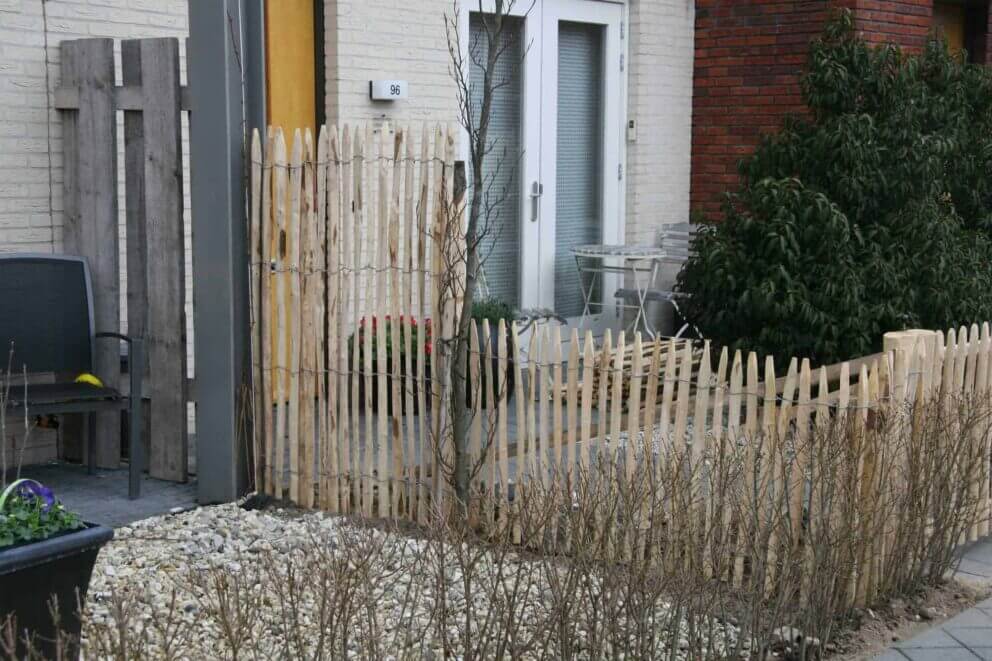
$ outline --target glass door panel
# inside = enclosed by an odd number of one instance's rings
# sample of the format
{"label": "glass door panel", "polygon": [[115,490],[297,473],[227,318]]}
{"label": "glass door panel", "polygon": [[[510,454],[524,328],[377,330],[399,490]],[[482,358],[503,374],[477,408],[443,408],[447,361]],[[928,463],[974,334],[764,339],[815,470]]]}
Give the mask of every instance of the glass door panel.
{"label": "glass door panel", "polygon": [[[556,197],[554,263],[554,310],[566,318],[581,316],[584,302],[572,249],[580,245],[601,243],[603,235],[602,182],[604,173],[602,160],[603,136],[603,27],[596,25],[560,21],[558,28],[557,131],[559,135],[556,150]],[[602,283],[599,279],[590,294],[597,310],[602,306]]]}
{"label": "glass door panel", "polygon": [[[483,188],[482,214],[480,228],[484,234],[480,246],[480,256],[483,261],[482,292],[517,307],[521,306],[521,204],[520,163],[524,149],[521,132],[523,107],[522,98],[523,18],[508,17],[498,48],[505,50],[493,74],[496,86],[493,96],[488,138],[491,148],[482,172]],[[477,125],[483,101],[483,64],[488,58],[489,44],[483,15],[473,12],[470,17],[470,63],[471,102],[475,124]]]}

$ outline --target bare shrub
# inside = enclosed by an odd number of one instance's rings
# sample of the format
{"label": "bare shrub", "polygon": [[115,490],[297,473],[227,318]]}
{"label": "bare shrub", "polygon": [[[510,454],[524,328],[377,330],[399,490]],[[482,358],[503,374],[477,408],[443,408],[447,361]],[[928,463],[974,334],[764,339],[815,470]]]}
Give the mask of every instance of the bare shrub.
{"label": "bare shrub", "polygon": [[[415,529],[319,516],[307,518],[307,534],[280,551],[243,554],[236,562],[204,563],[177,576],[163,603],[147,596],[141,586],[122,584],[112,590],[100,619],[88,615],[82,640],[86,658],[377,659],[461,658],[466,659],[606,658],[683,659],[763,658],[770,650],[799,659],[816,657],[854,610],[941,583],[973,525],[987,531],[989,406],[983,397],[943,398],[883,411],[819,409],[807,429],[714,440],[707,452],[671,438],[612,444],[583,468],[562,464],[514,486],[511,497],[476,494],[474,526],[457,514],[466,509],[438,506],[428,526]],[[0,651],[12,648],[19,632],[11,621],[0,627]]]}

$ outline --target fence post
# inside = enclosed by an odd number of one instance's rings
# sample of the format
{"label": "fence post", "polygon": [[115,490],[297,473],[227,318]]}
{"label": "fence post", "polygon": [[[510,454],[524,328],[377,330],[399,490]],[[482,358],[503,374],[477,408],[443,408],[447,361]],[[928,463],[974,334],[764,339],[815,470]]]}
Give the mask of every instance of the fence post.
{"label": "fence post", "polygon": [[150,398],[148,463],[151,477],[185,482],[187,475],[187,431],[186,416],[187,386],[185,261],[184,246],[179,44],[175,38],[126,40],[122,42],[122,70],[125,89],[133,89],[138,108],[125,110],[125,170],[127,227],[128,331],[145,339],[146,359],[143,365],[130,367],[147,373],[145,392]]}
{"label": "fence post", "polygon": [[[92,277],[94,323],[97,331],[120,331],[117,177],[117,142],[114,92],[115,80],[113,39],[85,39],[61,42],[61,70],[62,86],[78,92],[78,104],[64,115],[64,223],[63,238],[65,251],[87,257]],[[120,461],[120,416],[115,412],[96,413],[96,436],[90,441],[96,443],[96,462],[99,467],[118,468]],[[120,348],[116,342],[100,341],[97,345],[92,368],[108,387],[118,388],[120,374]]]}
{"label": "fence post", "polygon": [[197,435],[198,499],[201,504],[234,500],[247,485],[247,446],[251,443],[244,408],[250,404],[246,389],[250,379],[248,348],[249,317],[247,224],[245,218],[244,164],[245,130],[260,127],[264,104],[261,99],[264,77],[260,59],[264,54],[260,0],[189,0],[189,78],[192,103],[191,136],[194,283],[195,311],[197,374]]}

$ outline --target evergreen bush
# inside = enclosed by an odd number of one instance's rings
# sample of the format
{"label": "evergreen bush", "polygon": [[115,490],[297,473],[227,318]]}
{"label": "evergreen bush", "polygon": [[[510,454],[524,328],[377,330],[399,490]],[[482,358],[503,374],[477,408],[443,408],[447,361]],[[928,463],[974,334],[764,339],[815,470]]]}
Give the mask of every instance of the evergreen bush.
{"label": "evergreen bush", "polygon": [[690,295],[683,312],[710,338],[719,343],[785,359],[798,355],[825,364],[876,351],[883,332],[913,327],[944,328],[992,317],[992,76],[987,67],[966,63],[962,53],[950,52],[944,39],[932,35],[921,54],[906,56],[895,45],[870,46],[856,34],[850,12],[841,12],[812,44],[801,86],[808,113],[787,120],[781,132],[765,138],[754,154],[741,163],[742,186],[725,199],[723,221],[703,226],[696,236],[695,253],[680,272],[677,288]]}

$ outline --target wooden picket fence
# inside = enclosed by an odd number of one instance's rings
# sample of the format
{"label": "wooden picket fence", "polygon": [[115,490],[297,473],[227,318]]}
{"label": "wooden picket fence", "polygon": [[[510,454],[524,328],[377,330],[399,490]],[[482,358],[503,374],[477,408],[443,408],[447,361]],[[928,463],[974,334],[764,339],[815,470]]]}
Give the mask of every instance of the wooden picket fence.
{"label": "wooden picket fence", "polygon": [[[608,459],[631,475],[648,462],[657,475],[667,475],[669,494],[649,520],[668,555],[683,560],[696,552],[698,564],[738,585],[753,579],[760,564],[776,565],[775,554],[786,539],[810,549],[813,531],[839,524],[839,510],[821,516],[825,474],[816,434],[830,425],[850,425],[855,430],[842,475],[852,486],[861,535],[851,578],[850,603],[866,603],[886,579],[885,558],[897,550],[895,511],[880,507],[908,489],[913,448],[890,449],[869,433],[883,418],[919,437],[923,403],[965,396],[980,404],[990,402],[992,340],[988,323],[952,331],[887,336],[887,352],[832,366],[814,367],[795,358],[784,368],[753,353],[712,351],[709,343],[605,333],[602,339],[541,325],[526,331],[504,322],[470,324],[468,363],[472,415],[468,446],[473,462],[472,492],[484,495],[489,503],[476,520],[482,527],[512,518],[515,500],[530,486],[547,489]],[[316,141],[296,131],[289,151],[282,130],[253,135],[250,208],[256,483],[259,491],[332,512],[425,522],[452,493],[452,441],[446,420],[445,339],[454,331],[453,303],[439,300],[437,287],[451,261],[437,252],[458,245],[461,209],[453,132],[442,127],[418,130],[363,127],[323,128]],[[971,470],[960,471],[976,511],[960,542],[989,534],[989,435],[977,432],[967,440]],[[674,500],[682,488],[692,503],[691,537],[717,540],[696,550],[679,547]],[[746,519],[726,505],[731,491],[753,500],[763,543],[746,545],[756,534]],[[737,476],[723,482],[716,467],[735,462]],[[733,562],[720,566],[718,544],[730,545]],[[633,552],[651,553],[644,543]]]}

